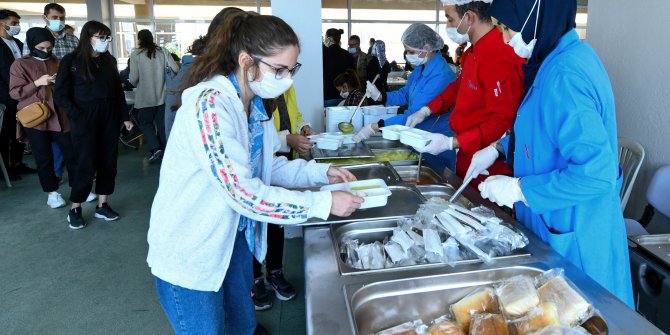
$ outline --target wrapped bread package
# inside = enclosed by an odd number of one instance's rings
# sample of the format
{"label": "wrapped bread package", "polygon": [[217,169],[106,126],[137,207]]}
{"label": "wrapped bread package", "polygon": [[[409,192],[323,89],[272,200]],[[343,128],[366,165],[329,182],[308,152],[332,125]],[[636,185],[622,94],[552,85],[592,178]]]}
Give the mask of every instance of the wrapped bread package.
{"label": "wrapped bread package", "polygon": [[564,326],[576,326],[580,324],[591,316],[593,312],[590,303],[586,301],[580,293],[570,285],[561,273],[556,274],[549,271],[546,282],[537,290],[539,298],[543,303],[550,302],[555,304],[559,312],[560,324]]}
{"label": "wrapped bread package", "polygon": [[555,327],[560,325],[558,308],[554,303],[546,302],[533,309],[525,316],[512,322],[511,327],[516,330],[516,335],[528,335],[547,327]]}
{"label": "wrapped bread package", "polygon": [[539,298],[533,280],[528,276],[523,275],[519,276],[516,276],[502,282],[495,290],[503,312],[511,318],[516,318],[522,316],[527,313],[533,308],[539,304]]}
{"label": "wrapped bread package", "polygon": [[428,335],[467,335],[458,324],[453,321],[449,320],[445,315],[433,321],[433,324],[428,329],[426,333]]}
{"label": "wrapped bread package", "polygon": [[474,291],[451,306],[451,312],[458,324],[467,332],[468,330],[474,313],[498,313],[498,305],[494,290],[490,287],[485,287]]}
{"label": "wrapped bread package", "polygon": [[505,319],[502,315],[498,314],[475,314],[472,319],[472,322],[470,326],[470,335],[507,335],[509,334],[507,326]]}
{"label": "wrapped bread package", "polygon": [[425,326],[421,320],[417,318],[417,320],[410,321],[376,333],[376,335],[417,335],[421,332],[416,329],[425,328]]}
{"label": "wrapped bread package", "polygon": [[587,331],[580,327],[573,328],[561,326],[549,326],[531,334],[532,335],[591,335]]}

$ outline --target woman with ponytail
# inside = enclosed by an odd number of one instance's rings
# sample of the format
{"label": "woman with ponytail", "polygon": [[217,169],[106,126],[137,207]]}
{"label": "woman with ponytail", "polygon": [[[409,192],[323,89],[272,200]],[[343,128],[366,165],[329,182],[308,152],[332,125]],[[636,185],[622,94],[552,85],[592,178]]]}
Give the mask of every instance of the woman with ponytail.
{"label": "woman with ponytail", "polygon": [[306,192],[290,191],[282,187],[311,187],[323,184],[356,180],[352,174],[343,169],[297,159],[292,161],[273,155],[280,145],[274,125],[263,106],[262,99],[274,99],[289,89],[300,66],[297,59],[300,50],[297,35],[286,23],[277,17],[238,12],[230,15],[208,41],[205,49],[189,70],[181,105],[177,112],[161,168],[159,187],[152,206],[148,237],[149,249],[147,261],[155,278],[159,299],[176,333],[233,334],[252,334],[256,326],[254,305],[250,294],[253,285],[252,256],[262,263],[266,253],[267,224],[297,224],[312,218],[326,219],[329,215],[348,216],[359,207],[363,199],[346,192]]}

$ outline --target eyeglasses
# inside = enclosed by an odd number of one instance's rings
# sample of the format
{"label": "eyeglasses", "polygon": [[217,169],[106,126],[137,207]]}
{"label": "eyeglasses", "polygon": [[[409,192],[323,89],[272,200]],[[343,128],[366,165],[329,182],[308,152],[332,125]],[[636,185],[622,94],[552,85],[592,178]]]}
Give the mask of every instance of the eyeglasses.
{"label": "eyeglasses", "polygon": [[298,71],[302,65],[301,63],[296,63],[292,68],[284,67],[277,67],[267,63],[260,58],[255,57],[251,57],[257,62],[259,62],[264,64],[269,67],[273,70],[275,71],[275,78],[277,79],[281,79],[286,78],[290,73],[291,77],[295,77]]}
{"label": "eyeglasses", "polygon": [[94,35],[92,36],[98,39],[98,40],[110,42],[112,40],[112,36],[102,36]]}

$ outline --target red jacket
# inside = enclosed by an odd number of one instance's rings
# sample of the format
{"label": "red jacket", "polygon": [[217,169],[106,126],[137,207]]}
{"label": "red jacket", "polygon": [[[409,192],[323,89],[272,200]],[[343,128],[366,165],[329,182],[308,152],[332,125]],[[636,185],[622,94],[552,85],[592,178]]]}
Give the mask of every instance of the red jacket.
{"label": "red jacket", "polygon": [[[498,29],[493,29],[464,52],[461,59],[462,69],[460,76],[453,82],[438,96],[429,103],[428,107],[437,115],[445,113],[454,107],[449,120],[451,127],[460,146],[457,156],[456,174],[462,178],[466,175],[472,157],[476,152],[501,138],[505,132],[512,128],[516,114],[523,92],[523,78],[522,65],[525,61],[516,55],[513,49],[504,43],[502,35]],[[492,174],[509,174],[512,172],[503,161],[498,161],[488,171]],[[477,181],[473,182],[475,186],[484,178],[480,177]]]}

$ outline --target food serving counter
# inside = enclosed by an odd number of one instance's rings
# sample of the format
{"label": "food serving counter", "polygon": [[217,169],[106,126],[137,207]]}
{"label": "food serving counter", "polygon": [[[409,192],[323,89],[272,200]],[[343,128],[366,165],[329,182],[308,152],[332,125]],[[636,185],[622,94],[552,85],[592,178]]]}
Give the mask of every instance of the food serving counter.
{"label": "food serving counter", "polygon": [[[460,262],[453,267],[446,264],[432,264],[374,271],[357,271],[343,265],[338,244],[339,235],[351,233],[357,223],[348,223],[347,227],[340,225],[327,225],[306,227],[304,233],[305,278],[306,288],[306,317],[308,334],[373,334],[381,330],[419,318],[435,318],[448,313],[450,299],[474,288],[519,275],[536,275],[553,268],[563,268],[566,277],[572,281],[604,319],[605,325],[599,317],[591,318],[581,326],[598,334],[662,334],[662,332],[568,262],[530,232],[517,223],[516,228],[522,231],[529,239],[529,245],[508,257],[497,258],[494,263],[488,265],[477,261]],[[474,188],[469,187],[462,195],[473,204],[495,208],[492,204],[481,199]],[[383,220],[361,223],[360,227],[367,227],[373,234],[388,229]],[[450,173],[445,173],[445,186],[451,190],[460,185],[461,180]],[[507,222],[512,222],[511,218],[496,208],[497,216]],[[383,212],[389,206],[378,209]],[[380,212],[380,217],[389,217]]]}

